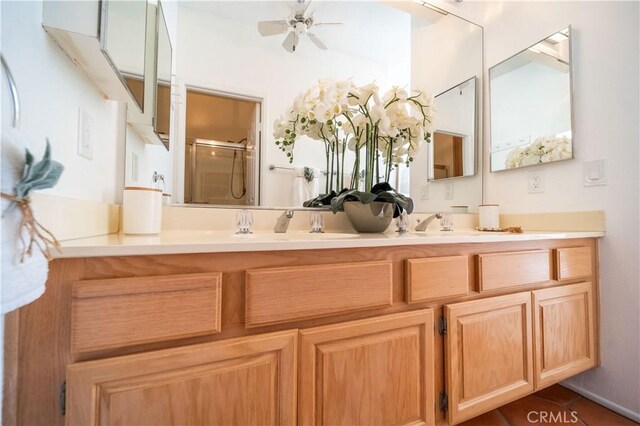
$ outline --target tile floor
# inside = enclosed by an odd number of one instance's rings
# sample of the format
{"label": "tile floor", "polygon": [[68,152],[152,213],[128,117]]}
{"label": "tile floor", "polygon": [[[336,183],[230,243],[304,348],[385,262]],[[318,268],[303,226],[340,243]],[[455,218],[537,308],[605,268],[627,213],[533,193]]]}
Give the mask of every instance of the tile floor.
{"label": "tile floor", "polygon": [[560,425],[595,426],[637,426],[638,424],[602,406],[583,397],[571,390],[559,385],[555,385],[525,397],[480,416],[463,423],[466,426],[524,426],[539,425],[543,426]]}

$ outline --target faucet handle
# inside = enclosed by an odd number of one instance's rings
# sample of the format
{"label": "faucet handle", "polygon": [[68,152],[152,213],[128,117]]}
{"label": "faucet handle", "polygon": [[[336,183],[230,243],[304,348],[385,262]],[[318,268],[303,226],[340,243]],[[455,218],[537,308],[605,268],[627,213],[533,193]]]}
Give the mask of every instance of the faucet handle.
{"label": "faucet handle", "polygon": [[404,209],[396,219],[396,232],[400,233],[401,234],[407,232],[408,222],[409,222],[408,217],[408,213]]}
{"label": "faucet handle", "polygon": [[237,234],[251,234],[251,226],[253,222],[253,219],[251,211],[244,209],[238,211],[236,214],[236,223],[238,227]]}
{"label": "faucet handle", "polygon": [[310,217],[310,224],[311,228],[310,233],[324,233],[324,219],[321,212],[317,211],[312,211]]}
{"label": "faucet handle", "polygon": [[451,214],[445,213],[446,214],[442,214],[440,218],[441,222],[441,231],[451,231],[455,230],[453,228],[454,224],[453,222],[453,218]]}

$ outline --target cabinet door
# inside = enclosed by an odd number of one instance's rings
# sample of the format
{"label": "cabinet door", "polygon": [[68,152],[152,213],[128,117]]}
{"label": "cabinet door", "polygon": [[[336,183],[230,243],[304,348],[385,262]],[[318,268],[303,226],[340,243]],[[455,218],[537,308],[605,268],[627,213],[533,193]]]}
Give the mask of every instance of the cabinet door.
{"label": "cabinet door", "polygon": [[578,284],[540,290],[533,292],[534,313],[534,328],[536,355],[536,387],[543,387],[552,384],[590,368],[596,366],[596,343],[593,292],[593,283],[585,282]]}
{"label": "cabinet door", "polygon": [[448,396],[448,419],[451,424],[456,424],[514,400],[533,391],[533,365],[531,303],[531,296],[529,292],[516,294],[454,304],[445,306],[444,311],[448,327],[445,339],[446,389]]}
{"label": "cabinet door", "polygon": [[434,387],[433,310],[417,311],[315,328],[301,331],[300,358],[299,423],[303,425],[376,425],[433,424],[435,411]]}
{"label": "cabinet door", "polygon": [[67,424],[72,425],[243,425],[265,425],[294,424],[296,416],[296,363],[297,331],[287,331],[165,350],[69,365],[67,372]]}

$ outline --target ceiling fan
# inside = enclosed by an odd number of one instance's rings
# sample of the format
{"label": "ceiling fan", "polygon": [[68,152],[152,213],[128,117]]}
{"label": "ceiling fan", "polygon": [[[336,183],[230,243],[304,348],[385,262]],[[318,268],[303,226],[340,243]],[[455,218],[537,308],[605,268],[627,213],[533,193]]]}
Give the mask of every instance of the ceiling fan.
{"label": "ceiling fan", "polygon": [[311,0],[297,0],[297,5],[292,8],[292,16],[286,20],[264,21],[258,22],[258,31],[263,36],[270,36],[282,34],[289,32],[282,44],[285,50],[291,53],[295,52],[299,43],[301,36],[306,36],[320,49],[327,50],[327,46],[313,33],[308,30],[314,27],[333,25],[342,25],[342,23],[315,23],[313,15],[305,16]]}

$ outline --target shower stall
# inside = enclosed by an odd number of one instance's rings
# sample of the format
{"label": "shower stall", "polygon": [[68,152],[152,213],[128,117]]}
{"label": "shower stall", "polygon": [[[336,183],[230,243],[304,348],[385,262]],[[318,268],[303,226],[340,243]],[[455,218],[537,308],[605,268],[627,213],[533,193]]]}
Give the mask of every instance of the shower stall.
{"label": "shower stall", "polygon": [[185,188],[185,203],[221,205],[259,205],[259,152],[261,103],[257,100],[232,97],[189,88],[187,92],[186,119]]}

